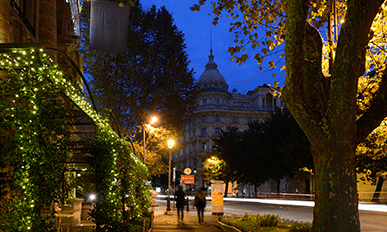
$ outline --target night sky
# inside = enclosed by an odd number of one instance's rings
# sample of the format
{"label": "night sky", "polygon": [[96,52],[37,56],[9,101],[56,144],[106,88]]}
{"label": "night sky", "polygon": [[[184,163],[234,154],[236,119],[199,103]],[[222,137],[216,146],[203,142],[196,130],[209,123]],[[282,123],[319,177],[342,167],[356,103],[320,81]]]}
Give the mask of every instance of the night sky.
{"label": "night sky", "polygon": [[209,56],[211,35],[212,33],[212,44],[214,59],[218,66],[218,70],[222,73],[228,83],[230,93],[235,87],[239,93],[246,94],[247,91],[255,89],[258,85],[271,84],[275,81],[279,81],[281,88],[285,79],[285,71],[279,71],[285,61],[277,65],[276,76],[272,76],[273,71],[266,68],[260,71],[256,62],[253,58],[256,51],[246,49],[247,53],[250,57],[246,63],[239,65],[234,61],[229,60],[231,56],[227,51],[228,47],[233,46],[234,35],[228,31],[230,20],[226,17],[221,18],[216,26],[212,25],[212,17],[208,15],[211,11],[212,7],[209,2],[199,11],[191,11],[190,7],[197,3],[197,0],[141,0],[143,8],[148,8],[155,4],[157,8],[164,6],[172,15],[176,25],[185,35],[185,42],[187,46],[186,52],[188,53],[191,62],[190,67],[194,69],[195,73],[194,75],[197,80],[203,72]]}

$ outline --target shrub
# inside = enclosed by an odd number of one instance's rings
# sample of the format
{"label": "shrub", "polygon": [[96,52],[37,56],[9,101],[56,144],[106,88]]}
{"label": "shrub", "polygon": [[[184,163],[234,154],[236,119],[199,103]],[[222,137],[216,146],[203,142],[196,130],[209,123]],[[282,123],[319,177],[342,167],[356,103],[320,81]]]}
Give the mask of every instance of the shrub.
{"label": "shrub", "polygon": [[251,215],[246,212],[245,215],[240,219],[243,221],[245,221],[252,220]]}
{"label": "shrub", "polygon": [[266,215],[260,216],[259,223],[261,227],[274,227],[278,225],[279,221],[279,216],[277,215],[273,215],[270,214]]}
{"label": "shrub", "polygon": [[312,225],[308,223],[304,224],[298,223],[297,222],[293,224],[292,225],[290,229],[290,232],[311,232],[312,230]]}
{"label": "shrub", "polygon": [[274,215],[268,214],[269,215],[251,214],[245,213],[245,215],[240,219],[243,221],[251,221],[255,226],[260,227],[274,227],[278,225],[279,221],[279,217],[278,215]]}

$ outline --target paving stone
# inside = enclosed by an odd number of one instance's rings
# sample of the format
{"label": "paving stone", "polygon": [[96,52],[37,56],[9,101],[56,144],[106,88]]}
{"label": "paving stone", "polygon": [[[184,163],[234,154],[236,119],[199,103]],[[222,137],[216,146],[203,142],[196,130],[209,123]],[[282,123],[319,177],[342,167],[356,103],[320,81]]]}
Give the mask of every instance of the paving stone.
{"label": "paving stone", "polygon": [[219,216],[212,215],[211,211],[205,209],[204,216],[204,223],[199,223],[197,214],[196,210],[184,211],[184,222],[178,222],[177,213],[176,209],[172,209],[166,214],[166,206],[159,206],[154,208],[155,215],[154,220],[154,226],[152,232],[162,232],[160,231],[167,232],[172,231],[176,232],[181,231],[195,231],[214,232],[218,232],[223,231],[216,226],[219,219]]}

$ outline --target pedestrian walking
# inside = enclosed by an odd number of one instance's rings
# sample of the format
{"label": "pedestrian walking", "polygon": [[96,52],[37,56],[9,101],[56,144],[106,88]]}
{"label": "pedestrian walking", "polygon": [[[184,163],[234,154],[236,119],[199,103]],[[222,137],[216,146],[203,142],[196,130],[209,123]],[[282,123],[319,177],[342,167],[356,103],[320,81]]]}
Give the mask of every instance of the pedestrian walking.
{"label": "pedestrian walking", "polygon": [[197,209],[198,216],[199,222],[199,223],[203,223],[204,209],[206,205],[206,199],[202,189],[199,189],[198,193],[195,197],[194,204]]}
{"label": "pedestrian walking", "polygon": [[175,200],[177,211],[178,218],[178,222],[182,222],[183,220],[184,214],[183,210],[185,203],[185,199],[186,195],[184,191],[182,185],[179,185],[178,187],[178,191],[175,192]]}

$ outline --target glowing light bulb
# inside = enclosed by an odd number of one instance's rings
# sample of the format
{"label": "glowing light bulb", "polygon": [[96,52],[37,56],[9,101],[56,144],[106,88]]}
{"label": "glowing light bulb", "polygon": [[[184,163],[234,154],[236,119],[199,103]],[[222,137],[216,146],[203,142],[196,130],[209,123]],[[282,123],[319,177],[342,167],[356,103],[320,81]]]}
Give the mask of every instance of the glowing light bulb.
{"label": "glowing light bulb", "polygon": [[96,200],[96,195],[95,194],[91,194],[89,197],[90,200],[92,201]]}

